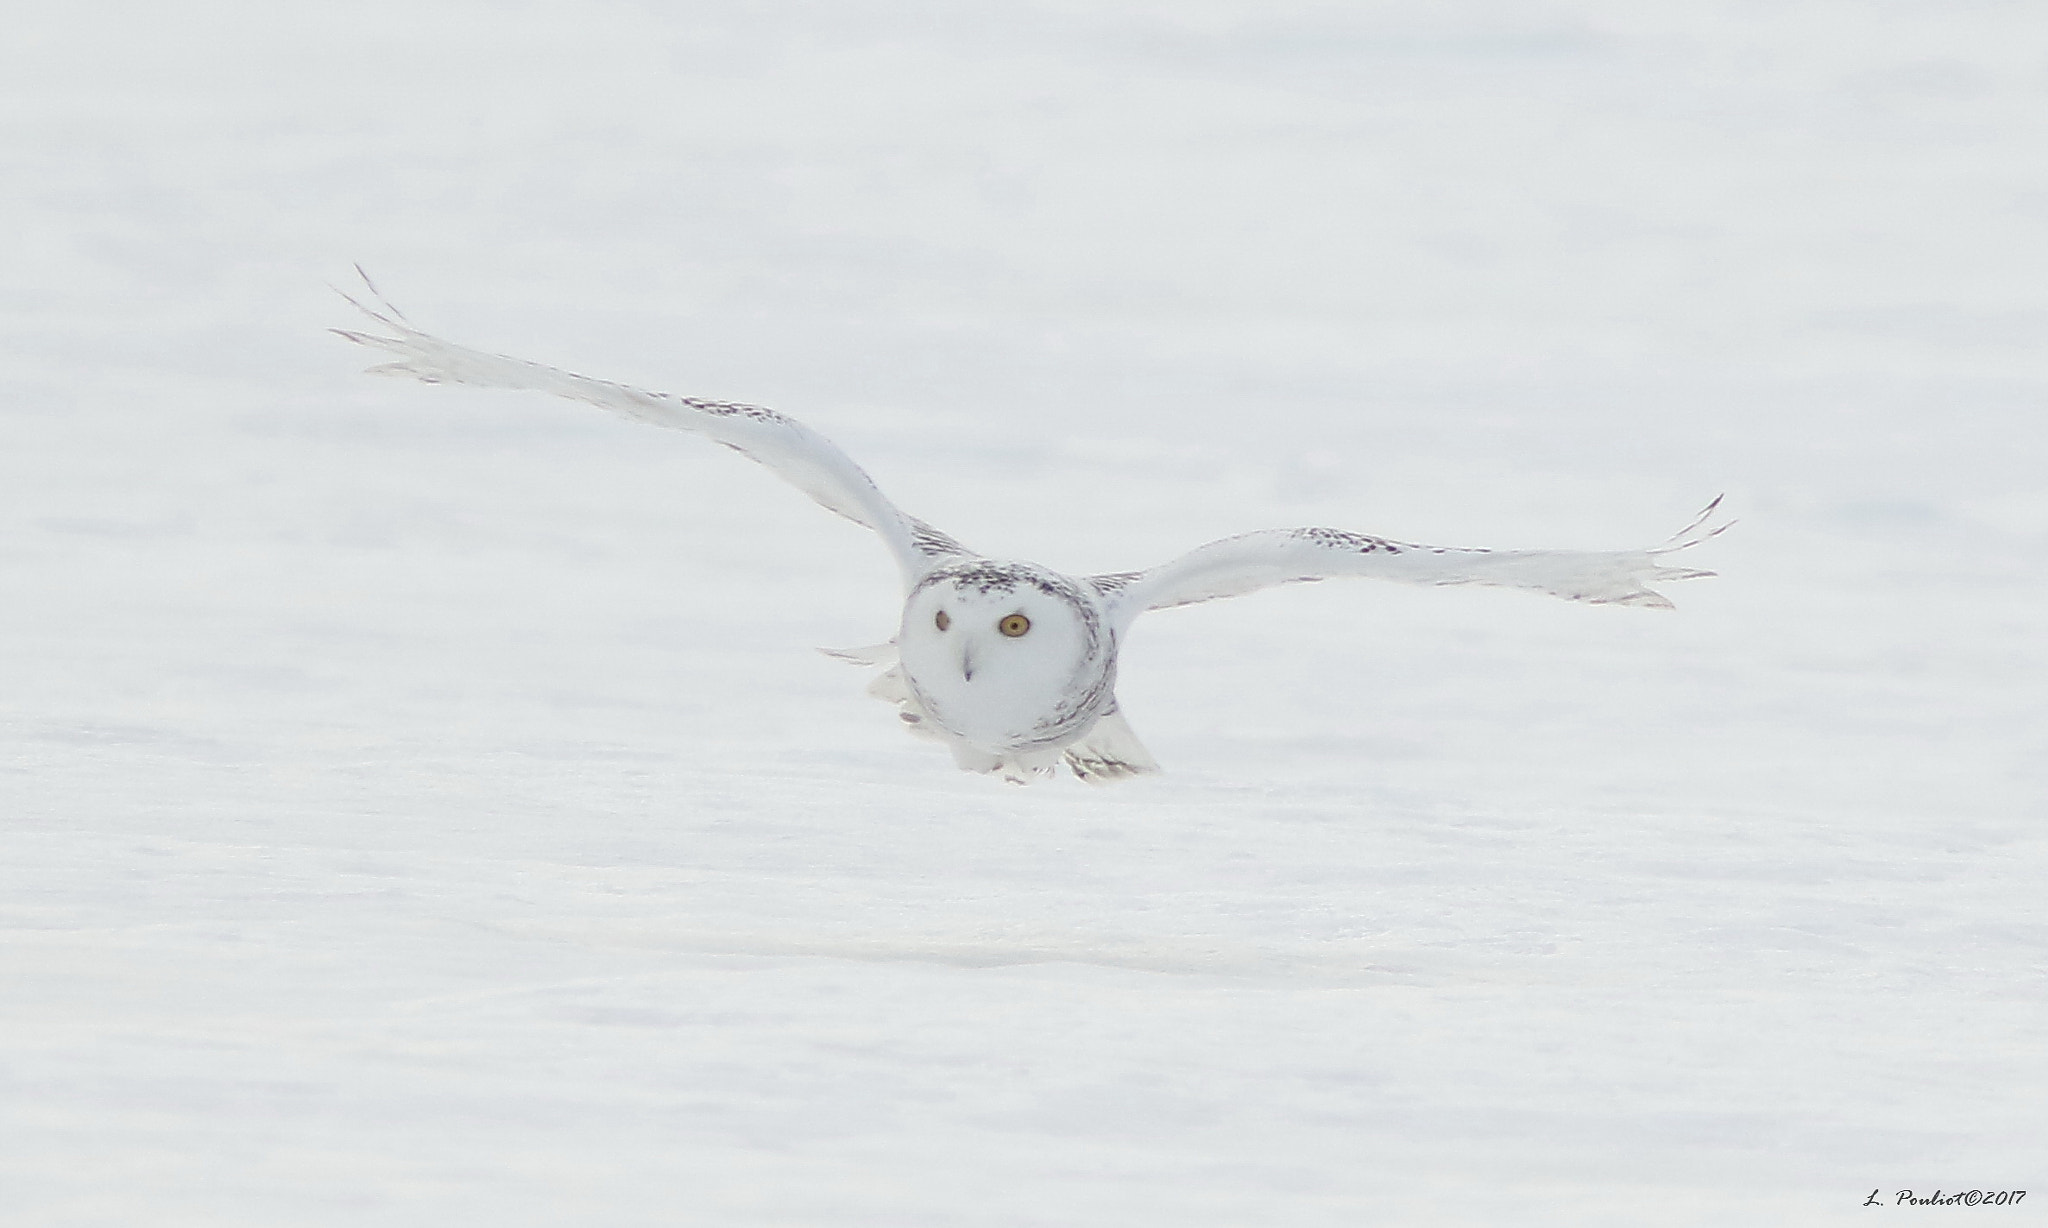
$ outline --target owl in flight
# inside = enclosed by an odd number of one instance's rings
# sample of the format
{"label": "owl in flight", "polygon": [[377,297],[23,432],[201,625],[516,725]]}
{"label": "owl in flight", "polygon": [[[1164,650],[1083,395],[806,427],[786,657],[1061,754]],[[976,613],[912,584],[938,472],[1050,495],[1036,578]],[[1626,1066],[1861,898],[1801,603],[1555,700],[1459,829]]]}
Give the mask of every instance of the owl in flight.
{"label": "owl in flight", "polygon": [[416,330],[363,276],[382,311],[343,296],[390,335],[334,329],[343,338],[396,355],[369,372],[439,383],[542,391],[588,403],[639,422],[696,432],[765,466],[827,508],[879,534],[901,571],[905,597],[898,634],[883,645],[828,654],[856,664],[883,668],[868,693],[895,705],[907,730],[946,743],[960,768],[1023,783],[1052,775],[1062,761],[1084,781],[1105,782],[1160,770],[1119,711],[1115,691],[1119,645],[1141,613],[1330,577],[1361,576],[1428,585],[1480,584],[1533,590],[1572,601],[1672,608],[1648,583],[1704,577],[1712,572],[1660,565],[1660,557],[1702,542],[1729,526],[1709,527],[1720,499],[1660,548],[1620,552],[1526,551],[1426,546],[1328,528],[1272,529],[1216,540],[1148,570],[1073,577],[1030,562],[989,559],[894,505],[859,466],[828,439],[787,416],[762,407],[653,392],[455,345]]}

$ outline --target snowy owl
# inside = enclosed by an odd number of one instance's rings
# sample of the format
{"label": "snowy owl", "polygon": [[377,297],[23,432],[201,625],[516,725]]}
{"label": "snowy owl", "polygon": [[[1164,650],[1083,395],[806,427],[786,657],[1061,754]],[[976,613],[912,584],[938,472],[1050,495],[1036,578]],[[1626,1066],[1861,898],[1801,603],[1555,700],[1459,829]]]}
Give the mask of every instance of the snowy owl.
{"label": "snowy owl", "polygon": [[534,390],[578,400],[641,422],[699,433],[765,466],[827,508],[880,534],[900,569],[906,598],[895,638],[870,648],[826,652],[844,661],[881,668],[868,693],[893,705],[907,730],[946,743],[960,768],[1022,783],[1052,775],[1062,761],[1083,781],[1106,782],[1160,770],[1117,708],[1118,647],[1139,614],[1327,577],[1362,576],[1429,585],[1479,584],[1528,589],[1573,601],[1671,608],[1648,584],[1714,574],[1659,564],[1659,557],[1699,543],[1728,527],[1710,526],[1720,499],[1661,547],[1627,552],[1526,551],[1426,546],[1330,528],[1274,529],[1216,540],[1148,570],[1072,577],[1031,562],[991,560],[895,506],[853,460],[823,436],[779,412],[756,406],[653,392],[447,343],[415,328],[363,278],[382,311],[343,295],[391,335],[334,329],[348,340],[390,352],[397,358],[368,369],[372,373],[491,388]]}

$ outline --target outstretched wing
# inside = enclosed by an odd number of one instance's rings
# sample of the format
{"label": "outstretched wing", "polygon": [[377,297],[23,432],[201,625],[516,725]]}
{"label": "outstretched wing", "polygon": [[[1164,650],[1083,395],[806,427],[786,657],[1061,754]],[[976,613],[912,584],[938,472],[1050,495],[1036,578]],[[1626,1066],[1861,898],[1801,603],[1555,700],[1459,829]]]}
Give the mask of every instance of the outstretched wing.
{"label": "outstretched wing", "polygon": [[1214,541],[1148,571],[1089,577],[1108,600],[1112,619],[1121,628],[1143,612],[1244,594],[1276,585],[1342,576],[1361,576],[1428,585],[1478,584],[1527,589],[1574,601],[1672,609],[1671,601],[1646,587],[1652,583],[1710,576],[1712,572],[1660,564],[1661,558],[1724,532],[1731,522],[1708,527],[1722,500],[1716,498],[1692,523],[1661,547],[1627,552],[1539,551],[1436,547],[1323,528],[1262,531]]}
{"label": "outstretched wing", "polygon": [[825,437],[783,414],[757,406],[677,396],[587,377],[535,363],[458,346],[417,330],[379,295],[380,312],[343,293],[343,297],[394,336],[335,329],[341,337],[397,355],[397,360],[369,368],[370,373],[417,378],[424,382],[542,391],[581,401],[637,421],[699,433],[762,464],[830,510],[877,532],[886,542],[910,586],[944,559],[974,554],[953,538],[896,508],[851,458]]}

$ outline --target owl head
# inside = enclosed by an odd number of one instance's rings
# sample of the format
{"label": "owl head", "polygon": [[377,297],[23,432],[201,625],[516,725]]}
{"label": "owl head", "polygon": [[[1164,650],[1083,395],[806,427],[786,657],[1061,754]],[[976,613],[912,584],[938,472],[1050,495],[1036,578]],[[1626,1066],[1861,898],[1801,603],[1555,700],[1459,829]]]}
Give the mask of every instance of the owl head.
{"label": "owl head", "polygon": [[977,747],[999,752],[1039,743],[1078,723],[1092,720],[1109,697],[1115,668],[1112,646],[1097,597],[1070,579],[1034,565],[975,560],[940,567],[926,576],[909,597],[897,641],[904,676],[933,722]]}

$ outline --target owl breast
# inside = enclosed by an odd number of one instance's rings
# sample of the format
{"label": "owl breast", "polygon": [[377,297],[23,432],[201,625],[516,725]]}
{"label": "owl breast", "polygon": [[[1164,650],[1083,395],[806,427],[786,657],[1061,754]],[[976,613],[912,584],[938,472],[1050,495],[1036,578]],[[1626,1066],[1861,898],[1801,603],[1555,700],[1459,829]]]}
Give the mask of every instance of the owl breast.
{"label": "owl breast", "polygon": [[1094,591],[1068,577],[1028,564],[972,560],[940,568],[926,576],[907,600],[897,642],[904,680],[931,722],[946,733],[980,749],[999,754],[1062,746],[1083,735],[1112,702],[1115,671],[1114,641]]}

